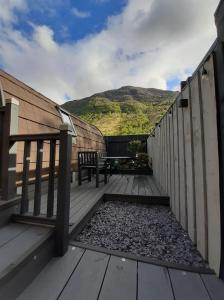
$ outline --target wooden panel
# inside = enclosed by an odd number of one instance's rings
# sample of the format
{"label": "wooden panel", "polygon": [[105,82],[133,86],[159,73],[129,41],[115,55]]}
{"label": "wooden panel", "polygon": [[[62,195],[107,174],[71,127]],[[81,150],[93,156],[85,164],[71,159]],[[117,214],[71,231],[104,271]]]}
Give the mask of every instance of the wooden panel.
{"label": "wooden panel", "polygon": [[172,300],[174,299],[170,281],[168,272],[166,268],[156,266],[148,264],[142,263],[138,263],[138,294],[137,299],[140,300],[158,299],[161,300]]}
{"label": "wooden panel", "polygon": [[68,280],[79,261],[84,251],[83,249],[73,247],[69,247],[68,252],[62,257],[53,258],[34,280],[25,290],[18,298],[18,300],[37,300],[42,299],[53,300],[57,299]]}
{"label": "wooden panel", "polygon": [[220,255],[221,247],[220,234],[221,236],[220,227],[220,205],[219,182],[219,160],[218,147],[217,124],[217,117],[216,102],[215,89],[214,72],[213,57],[212,55],[205,65],[205,69],[207,70],[208,74],[208,79],[201,79],[202,95],[203,121],[204,132],[205,152],[205,164],[206,178],[207,200],[208,222],[208,259],[211,266],[215,269],[217,273],[219,272],[220,262]]}
{"label": "wooden panel", "polygon": [[109,256],[105,254],[91,251],[87,250],[81,260],[78,266],[75,270],[64,289],[59,299],[63,300],[67,299],[69,300],[71,299],[82,300],[86,299],[97,300],[101,285],[106,269],[109,258]]}
{"label": "wooden panel", "polygon": [[207,258],[207,203],[206,196],[205,185],[204,146],[203,130],[201,105],[200,92],[199,78],[197,74],[191,82],[192,109],[192,125],[193,129],[194,161],[194,174],[195,188],[196,210],[196,218],[197,240],[197,246],[204,258]]}
{"label": "wooden panel", "polygon": [[186,195],[185,166],[185,155],[184,134],[184,130],[183,113],[183,109],[185,108],[178,108],[178,127],[179,147],[179,177],[180,187],[179,185],[180,191],[180,196],[179,194],[180,200],[180,222],[184,229],[187,229],[187,210]]}
{"label": "wooden panel", "polygon": [[175,103],[173,107],[173,118],[174,136],[174,158],[175,176],[175,215],[178,221],[179,219],[180,221],[180,202],[179,204],[180,199],[179,178],[179,146],[178,129],[177,125],[178,123],[178,119],[177,104]]}
{"label": "wooden panel", "polygon": [[169,269],[169,271],[173,288],[173,291],[175,296],[175,300],[210,300],[210,299],[202,281],[199,274],[195,273],[186,272],[172,269]]}
{"label": "wooden panel", "polygon": [[111,256],[108,267],[105,277],[100,295],[98,300],[136,300],[137,278],[137,262],[125,259],[125,260],[118,257]]}
{"label": "wooden panel", "polygon": [[169,114],[167,114],[166,117],[166,123],[167,131],[166,129],[167,141],[167,194],[170,195],[171,193],[171,178],[170,174],[171,164],[171,151],[170,142],[171,144],[170,137],[170,121]]}
{"label": "wooden panel", "polygon": [[175,171],[174,154],[174,136],[173,119],[173,108],[171,112],[169,115],[169,119],[170,135],[170,175],[171,183],[170,181],[171,187],[170,192],[171,208],[174,213],[175,211],[175,196],[176,198],[175,191]]}
{"label": "wooden panel", "polygon": [[188,85],[183,92],[183,98],[188,99],[188,107],[183,109],[184,129],[185,156],[186,162],[186,188],[187,204],[188,232],[193,242],[196,242],[196,217],[195,198],[194,175],[194,167],[193,169],[194,163],[193,148],[192,125],[192,103],[190,88]]}

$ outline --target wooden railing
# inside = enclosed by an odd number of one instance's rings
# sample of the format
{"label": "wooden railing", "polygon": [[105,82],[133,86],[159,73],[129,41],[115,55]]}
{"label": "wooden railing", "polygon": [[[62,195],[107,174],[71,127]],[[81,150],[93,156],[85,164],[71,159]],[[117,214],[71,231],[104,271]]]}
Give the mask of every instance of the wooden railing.
{"label": "wooden railing", "polygon": [[[66,252],[68,247],[69,227],[70,194],[71,170],[72,135],[67,125],[63,125],[59,133],[22,135],[10,135],[10,147],[16,143],[23,142],[24,144],[22,179],[22,190],[20,212],[17,217],[24,220],[51,225],[55,226],[56,232],[56,252],[58,255],[62,255]],[[41,193],[42,179],[43,149],[44,143],[48,143],[50,148],[49,169],[49,175],[47,197],[47,207],[46,212],[41,211],[42,191]],[[34,198],[33,203],[33,207],[29,207],[31,202],[28,195],[31,148],[31,143],[36,143],[36,153],[35,186]],[[55,191],[55,172],[56,150],[56,145],[59,145],[59,165],[57,175],[57,200],[54,199]],[[54,215],[54,206],[58,207]]]}

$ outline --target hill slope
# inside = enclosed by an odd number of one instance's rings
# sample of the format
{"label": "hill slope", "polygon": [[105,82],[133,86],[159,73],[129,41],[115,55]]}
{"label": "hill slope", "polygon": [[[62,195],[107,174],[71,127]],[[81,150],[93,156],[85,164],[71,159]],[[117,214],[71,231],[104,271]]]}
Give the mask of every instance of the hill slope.
{"label": "hill slope", "polygon": [[177,92],[167,91],[156,89],[150,89],[130,86],[126,86],[119,89],[106,91],[104,92],[95,94],[89,97],[78,100],[69,101],[62,105],[62,107],[77,115],[86,121],[98,127],[104,135],[115,135],[138,134],[143,134],[148,133],[151,131],[155,124],[167,110],[176,97]]}

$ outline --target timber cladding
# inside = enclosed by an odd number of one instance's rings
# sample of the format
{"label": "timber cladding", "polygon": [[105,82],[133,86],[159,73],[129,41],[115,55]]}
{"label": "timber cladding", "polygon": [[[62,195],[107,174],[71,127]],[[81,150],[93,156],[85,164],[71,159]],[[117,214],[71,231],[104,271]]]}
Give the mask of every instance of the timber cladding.
{"label": "timber cladding", "polygon": [[[5,99],[12,98],[16,98],[19,102],[19,115],[18,120],[12,120],[12,122],[18,122],[18,134],[50,133],[59,132],[59,127],[62,123],[62,119],[57,104],[48,98],[34,90],[22,82],[0,69],[0,81],[2,85]],[[93,150],[98,151],[105,151],[105,145],[104,138],[99,130],[95,127],[81,120],[77,117],[70,114],[70,116],[75,127],[77,135],[76,141],[73,145],[72,158],[72,169],[77,171],[77,151],[83,151]],[[21,142],[17,144],[17,183],[20,184],[21,173],[23,165],[23,154],[24,144]],[[30,168],[30,178],[31,182],[35,178],[36,158],[36,143],[32,143],[31,147]],[[44,150],[43,157],[43,177],[47,176],[49,164],[49,152],[50,148],[48,142],[45,142],[43,149]],[[56,167],[58,164],[58,151],[56,151]]]}
{"label": "timber cladding", "polygon": [[[189,79],[174,103],[155,129],[153,135],[148,138],[148,154],[152,161],[154,175],[158,183],[164,192],[170,196],[171,208],[176,217],[180,222],[183,227],[188,233],[202,255],[208,262],[218,275],[220,269],[221,247],[220,204],[220,188],[219,165],[218,137],[217,128],[217,113],[214,59],[215,49],[211,50],[191,78]],[[188,105],[184,107],[180,105],[182,99],[188,99]]]}

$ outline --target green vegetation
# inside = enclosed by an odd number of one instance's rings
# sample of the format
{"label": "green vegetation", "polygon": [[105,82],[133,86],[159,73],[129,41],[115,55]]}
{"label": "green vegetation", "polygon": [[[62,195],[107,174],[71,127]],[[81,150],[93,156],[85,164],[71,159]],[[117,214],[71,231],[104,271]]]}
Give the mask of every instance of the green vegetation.
{"label": "green vegetation", "polygon": [[132,140],[134,141],[130,141],[128,144],[128,152],[131,154],[129,155],[135,156],[141,151],[142,147],[142,142],[138,140]]}
{"label": "green vegetation", "polygon": [[[155,89],[146,89],[130,87],[124,87],[118,90],[109,91],[99,94],[97,94],[85,99],[68,102],[63,105],[64,108],[78,116],[89,123],[98,127],[104,135],[117,135],[140,134],[147,134],[151,132],[155,125],[165,113],[174,100],[176,96],[175,92],[157,90]],[[140,99],[141,96],[143,100]]]}

